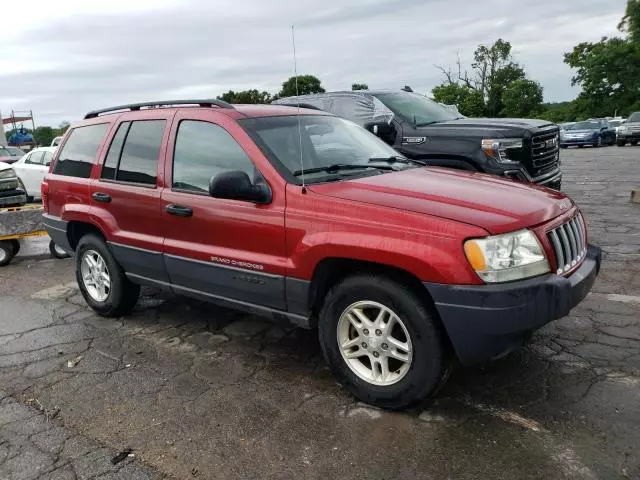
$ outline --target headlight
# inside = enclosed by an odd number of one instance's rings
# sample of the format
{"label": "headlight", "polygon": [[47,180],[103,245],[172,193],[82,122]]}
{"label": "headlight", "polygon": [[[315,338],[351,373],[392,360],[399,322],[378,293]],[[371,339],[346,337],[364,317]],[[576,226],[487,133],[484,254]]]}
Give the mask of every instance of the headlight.
{"label": "headlight", "polygon": [[507,138],[503,139],[483,139],[481,145],[482,145],[482,149],[487,156],[492,158],[501,163],[505,163],[517,161],[510,158],[510,155],[522,149],[523,145],[523,140],[518,138]]}
{"label": "headlight", "polygon": [[628,131],[628,127],[623,125],[623,126],[618,127],[618,132],[621,133],[626,133]]}
{"label": "headlight", "polygon": [[15,178],[16,176],[15,171],[12,169],[8,169],[0,171],[0,179],[9,178]]}
{"label": "headlight", "polygon": [[465,254],[470,264],[483,281],[489,283],[505,282],[527,278],[550,272],[550,267],[541,245],[534,233],[528,230],[521,230],[512,233],[478,239],[467,240],[464,245]]}

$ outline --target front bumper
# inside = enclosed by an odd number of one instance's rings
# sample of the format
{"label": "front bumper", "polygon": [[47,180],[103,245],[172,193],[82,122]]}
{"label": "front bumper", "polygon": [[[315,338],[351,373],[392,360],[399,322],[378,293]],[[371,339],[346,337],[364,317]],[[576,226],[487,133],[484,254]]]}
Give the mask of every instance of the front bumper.
{"label": "front bumper", "polygon": [[560,138],[560,145],[563,146],[590,145],[597,143],[597,138],[589,137],[585,138]]}
{"label": "front bumper", "polygon": [[[27,196],[25,191],[17,187],[17,180],[15,184],[6,182],[1,182],[4,184],[0,184],[0,207],[16,206],[20,206],[26,204],[27,200]],[[7,189],[3,188],[5,187],[10,187]]]}
{"label": "front bumper", "polygon": [[629,132],[624,134],[620,133],[618,133],[617,138],[617,140],[622,141],[628,142],[635,141],[640,141],[640,131],[636,132]]}
{"label": "front bumper", "polygon": [[433,298],[437,310],[458,358],[462,364],[473,364],[499,357],[521,344],[533,332],[551,321],[565,316],[584,299],[591,289],[600,270],[601,249],[590,245],[585,259],[580,267],[569,277],[548,274],[535,278],[502,284],[471,286],[463,286],[426,283],[424,285]]}

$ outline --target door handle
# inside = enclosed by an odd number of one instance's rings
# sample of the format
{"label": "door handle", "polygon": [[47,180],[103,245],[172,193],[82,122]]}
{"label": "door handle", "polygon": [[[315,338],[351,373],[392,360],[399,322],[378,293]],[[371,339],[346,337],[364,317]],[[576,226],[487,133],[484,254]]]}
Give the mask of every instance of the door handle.
{"label": "door handle", "polygon": [[112,198],[111,196],[105,193],[100,192],[96,192],[92,194],[92,198],[96,201],[100,202],[107,203],[111,202]]}
{"label": "door handle", "polygon": [[166,210],[169,214],[182,217],[190,217],[193,215],[193,211],[191,208],[179,205],[170,204],[166,206]]}

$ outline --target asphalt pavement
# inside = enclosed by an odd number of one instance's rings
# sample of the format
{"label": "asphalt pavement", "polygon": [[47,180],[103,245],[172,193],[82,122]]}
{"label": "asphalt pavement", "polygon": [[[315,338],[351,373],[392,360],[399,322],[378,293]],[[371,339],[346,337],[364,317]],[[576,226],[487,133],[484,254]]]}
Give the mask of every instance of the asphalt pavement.
{"label": "asphalt pavement", "polygon": [[358,403],[335,384],[322,359],[315,333],[270,323],[256,317],[147,289],[134,314],[121,320],[96,317],[86,306],[75,285],[72,260],[49,259],[46,239],[26,240],[18,257],[0,273],[0,479],[261,479],[265,478],[436,479],[640,479],[640,205],[630,203],[630,190],[640,188],[640,147],[563,150],[564,189],[585,211],[591,242],[604,248],[604,266],[592,293],[566,318],[553,322],[536,334],[530,344],[506,358],[481,368],[457,369],[435,400],[410,411],[394,414]]}

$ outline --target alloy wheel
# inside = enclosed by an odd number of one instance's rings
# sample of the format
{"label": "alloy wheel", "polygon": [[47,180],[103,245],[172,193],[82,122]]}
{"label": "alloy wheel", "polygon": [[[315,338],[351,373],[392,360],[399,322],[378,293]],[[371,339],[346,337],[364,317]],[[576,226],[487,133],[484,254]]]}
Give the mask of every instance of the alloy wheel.
{"label": "alloy wheel", "polygon": [[100,302],[104,302],[108,298],[111,291],[111,279],[109,271],[105,261],[101,254],[93,250],[87,250],[83,255],[81,263],[81,270],[82,280],[87,291],[93,300]]}
{"label": "alloy wheel", "polygon": [[408,372],[412,364],[413,352],[411,340],[407,329],[404,323],[396,313],[386,306],[376,302],[367,300],[354,303],[345,309],[338,322],[337,329],[337,339],[342,356],[345,362],[354,373],[360,378],[371,384],[382,386],[392,385],[400,381]]}

